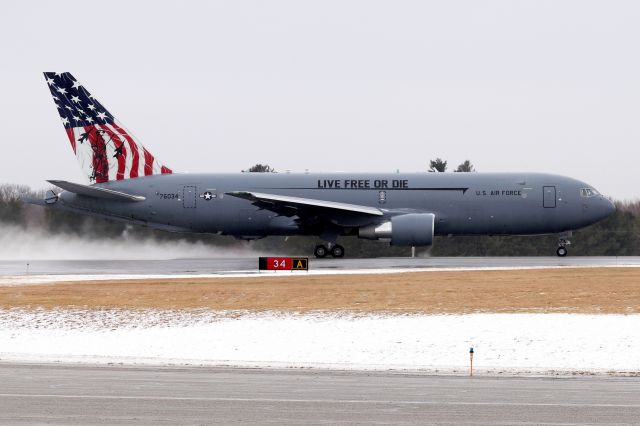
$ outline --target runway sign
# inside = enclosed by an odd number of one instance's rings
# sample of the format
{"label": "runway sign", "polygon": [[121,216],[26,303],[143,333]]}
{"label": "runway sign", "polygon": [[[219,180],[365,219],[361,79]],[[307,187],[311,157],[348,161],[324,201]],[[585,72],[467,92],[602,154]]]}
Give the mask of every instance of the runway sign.
{"label": "runway sign", "polygon": [[275,257],[259,257],[259,270],[287,271],[298,270],[308,270],[308,258]]}

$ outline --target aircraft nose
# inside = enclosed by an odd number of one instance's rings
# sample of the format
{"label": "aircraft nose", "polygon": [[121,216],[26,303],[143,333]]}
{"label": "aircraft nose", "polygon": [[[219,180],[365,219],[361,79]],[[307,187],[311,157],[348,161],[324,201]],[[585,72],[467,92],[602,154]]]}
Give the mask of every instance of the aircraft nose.
{"label": "aircraft nose", "polygon": [[615,204],[610,200],[605,198],[604,200],[605,202],[605,208],[604,206],[605,212],[605,217],[607,217],[614,213],[616,210]]}
{"label": "aircraft nose", "polygon": [[604,197],[600,197],[600,198],[595,205],[596,209],[594,211],[597,215],[599,221],[606,218],[613,214],[616,210],[614,203],[608,199]]}

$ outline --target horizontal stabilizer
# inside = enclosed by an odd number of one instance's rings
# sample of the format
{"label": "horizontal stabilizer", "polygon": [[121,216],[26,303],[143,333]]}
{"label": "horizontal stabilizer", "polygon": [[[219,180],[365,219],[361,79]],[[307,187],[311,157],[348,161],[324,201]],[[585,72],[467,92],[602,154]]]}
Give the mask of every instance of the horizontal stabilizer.
{"label": "horizontal stabilizer", "polygon": [[318,208],[378,216],[385,214],[379,209],[374,207],[322,200],[297,197],[262,193],[252,192],[245,192],[239,191],[237,192],[230,192],[226,194],[255,202],[284,206],[296,209],[305,208]]}
{"label": "horizontal stabilizer", "polygon": [[54,180],[48,180],[48,182],[60,188],[73,193],[84,196],[111,200],[126,201],[143,201],[147,198],[143,196],[127,194],[123,192],[117,191],[95,186],[91,186],[74,183],[66,181]]}

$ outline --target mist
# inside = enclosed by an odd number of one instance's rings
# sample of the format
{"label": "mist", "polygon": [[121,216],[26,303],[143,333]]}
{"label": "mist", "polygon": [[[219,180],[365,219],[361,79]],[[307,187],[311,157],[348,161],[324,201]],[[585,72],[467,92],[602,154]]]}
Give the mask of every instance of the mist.
{"label": "mist", "polygon": [[17,226],[0,224],[0,260],[163,260],[185,258],[230,258],[258,256],[258,252],[250,247],[250,243],[238,241],[234,246],[213,246],[200,241],[193,242],[182,239],[171,241],[162,241],[152,237],[142,237],[130,235],[126,229],[120,236],[93,238],[64,234],[52,234],[40,229],[27,229]]}

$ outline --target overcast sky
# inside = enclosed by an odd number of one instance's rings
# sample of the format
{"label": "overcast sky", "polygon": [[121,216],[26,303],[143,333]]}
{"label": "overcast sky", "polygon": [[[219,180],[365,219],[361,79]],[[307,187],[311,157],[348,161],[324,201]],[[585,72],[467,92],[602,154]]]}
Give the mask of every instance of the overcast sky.
{"label": "overcast sky", "polygon": [[607,1],[466,1],[408,2],[342,1],[223,1],[91,1],[4,1],[0,18],[0,124],[3,148],[0,157],[0,182],[25,183],[37,188],[45,186],[44,179],[83,181],[41,71],[70,71],[163,162],[177,171],[236,172],[260,161],[283,171],[426,171],[430,158],[443,157],[452,167],[469,158],[479,171],[536,171],[563,174],[584,180],[617,199],[640,199],[640,53],[640,2]]}

